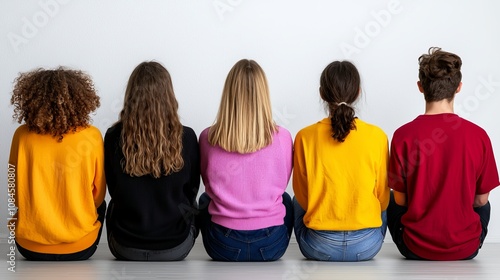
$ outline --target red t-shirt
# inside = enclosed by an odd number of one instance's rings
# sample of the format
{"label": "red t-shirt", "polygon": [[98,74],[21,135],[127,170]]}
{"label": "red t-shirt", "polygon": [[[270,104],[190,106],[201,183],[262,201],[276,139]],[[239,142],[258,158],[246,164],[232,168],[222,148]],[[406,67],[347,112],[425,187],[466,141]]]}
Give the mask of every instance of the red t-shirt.
{"label": "red t-shirt", "polygon": [[484,194],[489,192],[500,184],[492,147],[488,136],[482,128],[454,114],[439,114],[437,115],[423,115],[397,129],[392,139],[389,169],[389,186],[396,191],[407,194],[408,212],[402,216],[402,223],[405,227],[403,236],[405,243],[410,250],[422,258],[433,260],[453,260],[466,258],[474,253],[479,247],[481,228],[480,218],[473,210],[473,203],[476,194]]}

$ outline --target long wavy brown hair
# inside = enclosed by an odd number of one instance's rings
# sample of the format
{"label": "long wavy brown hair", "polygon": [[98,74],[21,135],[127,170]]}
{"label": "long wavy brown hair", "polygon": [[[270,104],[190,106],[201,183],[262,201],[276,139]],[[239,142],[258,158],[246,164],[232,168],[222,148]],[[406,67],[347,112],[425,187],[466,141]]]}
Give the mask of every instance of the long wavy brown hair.
{"label": "long wavy brown hair", "polygon": [[152,61],[139,64],[132,73],[129,79],[125,94],[123,109],[120,114],[120,120],[123,126],[121,134],[121,142],[124,159],[122,163],[125,173],[135,176],[151,175],[156,178],[178,171],[184,166],[182,155],[182,138],[183,128],[178,116],[178,104],[175,97],[170,74],[161,64]]}
{"label": "long wavy brown hair", "polygon": [[55,137],[58,141],[62,141],[64,135],[70,132],[74,132],[79,128],[89,126],[91,122],[90,113],[94,111],[100,106],[100,102],[95,90],[94,85],[90,76],[81,71],[67,69],[60,67],[54,70],[47,70],[40,68],[32,71],[19,74],[15,81],[11,103],[14,107],[14,111],[13,118],[20,123],[25,122],[30,131],[40,134],[49,134]]}

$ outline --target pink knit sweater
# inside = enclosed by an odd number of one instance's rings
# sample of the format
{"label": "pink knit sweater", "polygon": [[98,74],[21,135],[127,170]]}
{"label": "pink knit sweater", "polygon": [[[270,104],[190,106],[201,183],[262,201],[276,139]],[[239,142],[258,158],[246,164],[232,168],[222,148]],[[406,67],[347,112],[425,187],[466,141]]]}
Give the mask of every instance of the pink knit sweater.
{"label": "pink knit sweater", "polygon": [[236,230],[254,230],[283,224],[283,219],[285,215],[285,208],[282,202],[282,195],[286,190],[292,170],[292,163],[293,143],[290,133],[282,127],[278,127],[278,132],[274,134],[272,144],[256,152],[245,154],[241,154],[234,152],[228,152],[217,146],[210,145],[208,141],[208,128],[202,132],[199,139],[201,159],[201,174],[206,191],[212,200],[208,209],[214,223]]}

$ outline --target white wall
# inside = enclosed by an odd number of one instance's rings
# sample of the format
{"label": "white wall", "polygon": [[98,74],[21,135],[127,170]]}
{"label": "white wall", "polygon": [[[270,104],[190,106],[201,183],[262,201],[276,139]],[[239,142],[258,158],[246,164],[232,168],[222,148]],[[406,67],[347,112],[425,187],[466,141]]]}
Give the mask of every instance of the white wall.
{"label": "white wall", "polygon": [[[61,65],[84,70],[93,77],[101,98],[101,107],[92,118],[103,134],[116,119],[122,105],[123,93],[128,77],[135,66],[145,60],[156,60],[164,64],[171,73],[183,123],[194,128],[198,134],[214,120],[225,78],[232,65],[241,58],[255,59],[266,71],[270,85],[274,112],[276,121],[290,130],[293,136],[301,128],[325,117],[318,93],[320,73],[330,61],[347,58],[357,65],[362,75],[363,98],[358,107],[360,117],[383,128],[390,138],[396,128],[423,112],[425,102],[416,87],[418,69],[417,58],[433,45],[461,55],[463,62],[463,88],[456,100],[456,109],[460,115],[482,126],[489,133],[500,164],[500,131],[498,127],[500,116],[500,72],[499,1],[489,0],[468,1],[464,0],[421,1],[399,0],[362,0],[352,1],[330,0],[280,0],[130,1],[116,0],[110,1],[88,0],[84,1],[52,0],[26,1],[0,0],[0,117],[2,132],[0,136],[0,161],[5,166],[0,175],[0,219],[7,221],[6,168],[12,134],[18,125],[12,119],[13,108],[10,104],[12,83],[18,73],[40,67],[52,68]],[[500,191],[496,190],[489,197],[493,205],[488,242],[500,242]],[[0,236],[5,237],[8,229],[1,226]]]}

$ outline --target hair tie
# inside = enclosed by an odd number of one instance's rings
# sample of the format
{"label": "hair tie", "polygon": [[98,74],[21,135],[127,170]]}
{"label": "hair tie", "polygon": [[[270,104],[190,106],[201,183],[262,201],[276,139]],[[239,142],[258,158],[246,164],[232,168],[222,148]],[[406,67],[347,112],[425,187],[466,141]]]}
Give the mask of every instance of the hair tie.
{"label": "hair tie", "polygon": [[345,102],[341,102],[337,103],[334,103],[338,106],[345,105],[349,107],[352,107],[350,105]]}

